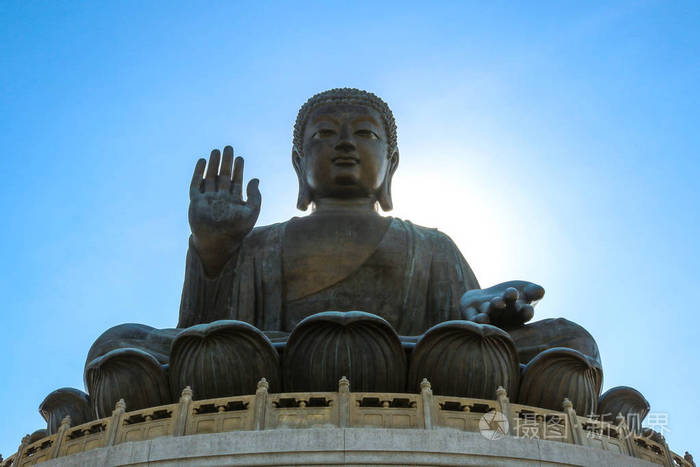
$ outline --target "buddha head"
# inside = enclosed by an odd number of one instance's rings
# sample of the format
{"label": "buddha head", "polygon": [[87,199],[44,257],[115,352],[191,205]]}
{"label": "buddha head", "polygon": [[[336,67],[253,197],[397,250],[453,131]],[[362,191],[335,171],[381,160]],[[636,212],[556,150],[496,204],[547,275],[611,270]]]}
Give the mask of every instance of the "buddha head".
{"label": "buddha head", "polygon": [[299,192],[297,206],[300,210],[306,210],[311,202],[316,203],[325,197],[339,200],[366,199],[374,205],[378,202],[384,212],[392,209],[391,182],[399,160],[395,122],[392,112],[384,101],[372,93],[352,88],[338,88],[319,93],[310,98],[300,109],[295,123],[292,160],[299,182]]}

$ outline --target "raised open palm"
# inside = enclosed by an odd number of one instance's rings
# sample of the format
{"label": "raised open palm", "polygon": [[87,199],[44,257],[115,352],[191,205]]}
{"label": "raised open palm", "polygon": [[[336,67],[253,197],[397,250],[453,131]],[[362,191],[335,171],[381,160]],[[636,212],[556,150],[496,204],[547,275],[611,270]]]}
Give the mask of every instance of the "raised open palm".
{"label": "raised open palm", "polygon": [[260,212],[261,198],[258,179],[251,179],[247,186],[247,201],[242,199],[242,185],[244,166],[244,158],[238,157],[233,161],[233,147],[225,146],[222,158],[219,150],[212,150],[205,176],[206,159],[197,160],[190,187],[189,223],[197,245],[205,248],[218,245],[222,242],[238,242],[251,231],[256,222]]}

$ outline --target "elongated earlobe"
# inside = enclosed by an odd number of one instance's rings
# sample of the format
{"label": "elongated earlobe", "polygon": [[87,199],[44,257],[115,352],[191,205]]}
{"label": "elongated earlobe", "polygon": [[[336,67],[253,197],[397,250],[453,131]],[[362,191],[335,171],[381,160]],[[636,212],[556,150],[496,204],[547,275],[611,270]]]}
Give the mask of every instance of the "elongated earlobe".
{"label": "elongated earlobe", "polygon": [[382,184],[379,189],[377,198],[382,210],[386,212],[393,210],[393,203],[391,195],[391,184],[394,173],[398,167],[399,157],[398,149],[396,149],[389,158],[389,166]]}
{"label": "elongated earlobe", "polygon": [[303,161],[302,157],[295,146],[292,151],[292,162],[298,178],[298,182],[299,186],[298,191],[297,208],[302,211],[306,211],[312,200],[311,193],[306,182],[304,174]]}

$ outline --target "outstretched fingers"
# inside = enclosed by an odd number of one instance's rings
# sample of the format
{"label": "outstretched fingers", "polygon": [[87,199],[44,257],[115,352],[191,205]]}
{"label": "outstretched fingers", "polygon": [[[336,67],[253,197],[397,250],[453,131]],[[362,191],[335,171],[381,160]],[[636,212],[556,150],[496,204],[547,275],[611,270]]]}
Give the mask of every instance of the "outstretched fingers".
{"label": "outstretched fingers", "polygon": [[255,178],[251,179],[247,185],[247,199],[246,204],[254,211],[259,211],[261,206],[261,194],[259,190],[259,179]]}
{"label": "outstretched fingers", "polygon": [[484,301],[486,302],[482,302],[479,306],[479,313],[484,314],[489,314],[492,308],[492,304],[491,301]]}
{"label": "outstretched fingers", "polygon": [[226,146],[223,151],[220,171],[218,179],[218,184],[217,189],[220,191],[229,191],[231,187],[231,180],[233,160],[233,148],[230,146]]}
{"label": "outstretched fingers", "polygon": [[488,313],[482,311],[484,304],[480,304],[478,308],[475,306],[469,306],[464,309],[463,312],[464,313],[463,318],[470,321],[482,324],[489,324],[490,322]]}
{"label": "outstretched fingers", "polygon": [[532,302],[534,301],[538,301],[543,298],[545,293],[545,289],[541,286],[533,283],[529,283],[529,284],[525,286],[523,292],[527,300]]}
{"label": "outstretched fingers", "polygon": [[203,177],[206,165],[206,159],[200,158],[196,163],[191,182],[190,187],[190,198],[194,197],[201,192],[202,188]]}
{"label": "outstretched fingers", "polygon": [[497,296],[483,303],[481,307],[481,312],[487,314],[489,318],[489,322],[499,322],[502,318],[507,307],[506,302],[501,296]]}
{"label": "outstretched fingers", "polygon": [[474,322],[481,324],[491,324],[491,321],[489,315],[485,313],[478,313],[473,319]]}
{"label": "outstretched fingers", "polygon": [[502,310],[506,308],[506,303],[503,297],[496,296],[490,300],[491,306],[493,309]]}
{"label": "outstretched fingers", "polygon": [[520,304],[517,311],[520,319],[523,323],[530,321],[534,316],[534,307],[529,304]]}
{"label": "outstretched fingers", "polygon": [[504,292],[502,297],[506,304],[509,305],[515,303],[518,299],[520,295],[517,289],[513,287],[508,287]]}
{"label": "outstretched fingers", "polygon": [[221,155],[219,149],[215,149],[211,151],[211,152],[208,166],[204,184],[205,192],[211,192],[216,191],[216,181],[219,169],[219,164]]}
{"label": "outstretched fingers", "polygon": [[240,156],[235,158],[234,166],[233,171],[232,192],[234,199],[242,199],[242,186],[244,167],[244,159]]}

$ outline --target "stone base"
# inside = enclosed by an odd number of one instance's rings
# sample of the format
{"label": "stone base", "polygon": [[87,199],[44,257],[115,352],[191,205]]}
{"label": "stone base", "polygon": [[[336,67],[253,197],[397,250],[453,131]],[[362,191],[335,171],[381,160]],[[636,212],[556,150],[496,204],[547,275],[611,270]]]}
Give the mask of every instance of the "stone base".
{"label": "stone base", "polygon": [[552,441],[524,439],[507,436],[497,440],[489,440],[480,434],[446,429],[425,430],[421,429],[330,428],[324,429],[282,429],[259,431],[245,431],[158,438],[146,441],[130,442],[55,459],[39,464],[45,467],[74,467],[143,465],[164,466],[225,466],[342,465],[365,466],[371,465],[494,466],[647,466],[657,465],[642,460],[597,449]]}

